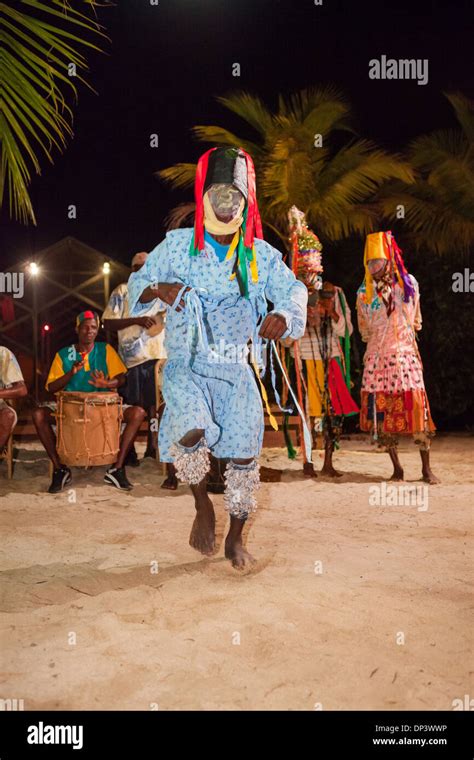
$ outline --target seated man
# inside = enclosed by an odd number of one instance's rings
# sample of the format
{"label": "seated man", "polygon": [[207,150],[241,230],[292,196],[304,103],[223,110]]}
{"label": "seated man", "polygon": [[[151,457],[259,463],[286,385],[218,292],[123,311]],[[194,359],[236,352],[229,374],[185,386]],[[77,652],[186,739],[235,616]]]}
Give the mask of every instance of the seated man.
{"label": "seated man", "polygon": [[[46,384],[46,389],[53,393],[61,391],[75,391],[84,392],[116,390],[124,384],[126,368],[113,347],[108,344],[95,341],[100,325],[99,316],[93,311],[83,311],[76,320],[77,343],[62,349],[55,355]],[[132,486],[127,478],[124,463],[127,453],[133,444],[146,412],[139,406],[124,406],[123,422],[125,426],[123,432],[117,461],[108,469],[104,477],[106,483],[122,490],[131,490]],[[56,448],[56,437],[53,429],[54,418],[50,407],[39,407],[33,411],[33,421],[39,437],[55,467],[48,493],[59,493],[71,480],[71,470],[60,462]]]}
{"label": "seated man", "polygon": [[23,397],[27,395],[27,390],[21,370],[15,357],[9,349],[0,345],[0,452],[5,447],[12,432],[17,422],[17,416],[15,410],[7,404],[7,400]]}

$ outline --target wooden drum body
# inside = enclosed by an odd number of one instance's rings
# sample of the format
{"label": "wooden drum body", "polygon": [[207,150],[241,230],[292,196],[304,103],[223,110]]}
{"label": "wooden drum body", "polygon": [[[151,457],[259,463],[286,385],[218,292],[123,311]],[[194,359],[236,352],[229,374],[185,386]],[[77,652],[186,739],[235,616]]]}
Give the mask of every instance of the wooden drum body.
{"label": "wooden drum body", "polygon": [[71,466],[92,466],[109,465],[116,461],[120,444],[121,423],[123,415],[122,408],[122,400],[116,392],[61,392],[57,393],[57,451],[62,463]]}

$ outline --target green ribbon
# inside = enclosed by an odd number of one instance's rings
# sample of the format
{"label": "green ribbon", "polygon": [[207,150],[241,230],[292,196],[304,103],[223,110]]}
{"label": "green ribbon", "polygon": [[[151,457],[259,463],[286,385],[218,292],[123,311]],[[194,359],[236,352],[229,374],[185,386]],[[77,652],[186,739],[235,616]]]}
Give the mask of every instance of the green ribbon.
{"label": "green ribbon", "polygon": [[340,338],[341,346],[343,346],[345,362],[345,381],[348,389],[350,392],[351,386],[350,352],[350,336],[346,316],[346,306],[345,297],[341,289],[338,290],[339,299],[345,323],[345,334],[344,338]]}
{"label": "green ribbon", "polygon": [[243,290],[242,294],[245,298],[249,299],[248,280],[248,269],[247,262],[250,266],[253,258],[253,247],[248,248],[244,244],[246,229],[248,209],[246,204],[243,214],[243,222],[240,230],[239,241],[237,247],[237,255],[239,274],[240,274],[241,286]]}
{"label": "green ribbon", "polygon": [[[285,412],[283,423],[283,431],[285,443],[287,448],[288,458],[292,460],[296,459],[297,453],[293,446],[290,434],[289,427],[289,414]],[[290,376],[291,356],[289,350],[286,353],[286,368],[288,377]]]}

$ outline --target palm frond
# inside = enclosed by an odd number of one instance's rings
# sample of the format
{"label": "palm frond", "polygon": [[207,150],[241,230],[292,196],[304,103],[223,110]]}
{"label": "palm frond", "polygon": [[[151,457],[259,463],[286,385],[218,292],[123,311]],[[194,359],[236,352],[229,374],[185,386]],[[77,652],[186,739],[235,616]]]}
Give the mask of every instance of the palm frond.
{"label": "palm frond", "polygon": [[295,123],[305,126],[313,133],[317,132],[325,136],[335,129],[347,130],[352,131],[350,124],[352,116],[351,108],[348,102],[339,89],[333,86],[328,86],[324,88],[307,88],[292,94],[286,102],[280,95],[279,102],[279,111],[278,116],[290,119]]}
{"label": "palm frond", "polygon": [[456,114],[458,120],[467,139],[470,143],[474,143],[474,104],[473,100],[468,98],[461,93],[457,92],[445,93],[445,95],[451,104]]}
{"label": "palm frond", "polygon": [[[22,4],[43,15],[36,16],[0,2],[0,19],[3,45],[0,51],[0,93],[2,104],[0,123],[0,140],[2,144],[2,158],[0,166],[0,207],[8,193],[10,214],[23,223],[37,223],[28,191],[32,176],[28,164],[38,174],[42,169],[37,149],[53,163],[53,149],[63,153],[68,140],[73,136],[72,125],[73,112],[67,102],[66,91],[77,101],[77,81],[95,92],[81,73],[88,70],[87,59],[79,50],[83,47],[99,52],[103,51],[82,33],[92,34],[108,40],[97,22],[75,9],[65,0],[52,0],[47,4],[34,0],[22,0]],[[89,7],[95,11],[96,0],[86,0]],[[75,66],[76,77],[69,76],[71,64]],[[54,18],[55,24],[45,21],[45,15]],[[81,36],[74,34],[76,27]]]}
{"label": "palm frond", "polygon": [[464,160],[468,154],[468,142],[460,131],[461,130],[449,129],[437,130],[429,134],[418,137],[410,143],[408,150],[408,155],[415,168],[424,171],[430,171],[442,163],[453,159]]}
{"label": "palm frond", "polygon": [[349,201],[357,201],[373,191],[384,182],[390,179],[399,179],[409,183],[414,182],[414,174],[409,162],[405,161],[396,155],[388,153],[376,147],[371,141],[360,139],[342,147],[332,158],[319,178],[318,182],[321,200],[330,193],[335,191],[347,195]]}
{"label": "palm frond", "polygon": [[474,221],[466,217],[458,208],[440,203],[436,192],[425,182],[420,180],[410,187],[406,187],[402,184],[391,189],[387,188],[386,193],[379,196],[378,201],[381,212],[381,216],[392,224],[398,208],[403,206],[404,212],[404,223],[412,235],[414,244],[417,249],[426,248],[440,255],[444,255],[454,251],[462,255],[468,252],[474,245]]}
{"label": "palm frond", "polygon": [[[464,130],[440,130],[412,141],[405,158],[382,150],[370,141],[356,138],[352,126],[351,109],[343,95],[334,87],[306,89],[286,97],[279,95],[277,112],[272,114],[259,98],[241,92],[218,100],[256,130],[258,137],[251,141],[243,141],[235,134],[219,126],[198,126],[193,129],[198,140],[218,145],[240,145],[255,158],[258,198],[263,223],[285,242],[287,237],[287,215],[289,206],[296,204],[304,211],[317,233],[327,240],[339,241],[352,235],[364,235],[378,228],[386,219],[392,226],[397,220],[397,207],[404,204],[406,233],[414,238],[415,244],[445,253],[458,247],[462,251],[474,243],[474,173],[471,134],[472,103],[458,93],[448,96]],[[179,164],[158,174],[176,187],[191,187],[194,180],[194,166]],[[345,132],[351,134],[336,151],[332,137],[338,131],[338,147]],[[323,147],[314,147],[315,133],[323,135]]]}
{"label": "palm frond", "polygon": [[162,180],[172,185],[174,189],[181,188],[192,188],[194,185],[196,170],[196,164],[186,163],[179,163],[170,167],[160,170],[156,173]]}
{"label": "palm frond", "polygon": [[241,138],[227,130],[218,126],[204,126],[198,125],[192,128],[192,132],[198,140],[216,146],[240,147],[253,156],[254,160],[257,160],[257,156],[260,154],[261,150],[257,143],[247,140]]}
{"label": "palm frond", "polygon": [[249,124],[263,137],[267,136],[273,130],[273,118],[271,113],[260,98],[244,91],[241,91],[217,98],[218,102],[222,103],[226,108],[237,115]]}
{"label": "palm frond", "polygon": [[322,165],[326,157],[326,151],[313,151],[314,157],[309,158],[307,144],[294,138],[289,138],[285,136],[275,142],[271,150],[269,150],[261,172],[260,181],[260,190],[265,203],[265,207],[271,210],[279,206],[287,213],[290,206],[294,204],[301,208],[306,206],[309,198],[313,197],[315,189],[314,177],[317,173],[315,164],[318,160]]}
{"label": "palm frond", "polygon": [[462,128],[437,130],[416,139],[409,145],[408,156],[417,173],[417,181],[409,186],[404,183],[395,183],[379,195],[380,210],[384,217],[393,214],[394,205],[403,206],[405,213],[404,224],[412,236],[415,247],[433,251],[440,255],[452,253],[464,255],[474,246],[474,155],[472,150],[473,102],[459,93],[447,95]]}
{"label": "palm frond", "polygon": [[307,212],[308,222],[318,230],[318,235],[331,242],[340,241],[354,235],[361,237],[379,228],[379,210],[375,203],[360,203],[346,207],[341,211],[326,213],[324,209],[310,207]]}
{"label": "palm frond", "polygon": [[166,231],[168,231],[185,226],[192,222],[195,212],[196,206],[194,202],[180,204],[172,209],[167,215],[164,220]]}

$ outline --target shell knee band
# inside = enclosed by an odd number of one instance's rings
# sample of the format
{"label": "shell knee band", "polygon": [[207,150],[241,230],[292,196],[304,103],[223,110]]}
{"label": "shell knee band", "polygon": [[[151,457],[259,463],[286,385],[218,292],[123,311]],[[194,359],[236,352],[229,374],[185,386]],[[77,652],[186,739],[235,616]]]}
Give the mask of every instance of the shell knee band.
{"label": "shell knee band", "polygon": [[171,448],[171,453],[177,476],[181,481],[190,484],[197,484],[201,482],[207,474],[210,468],[209,457],[209,449],[203,436],[198,443],[191,447],[186,447],[178,443],[174,444]]}
{"label": "shell knee band", "polygon": [[255,461],[246,465],[238,465],[231,461],[227,466],[224,476],[226,483],[224,495],[224,506],[231,516],[244,520],[248,517],[249,513],[254,512],[257,507],[255,493],[258,488],[260,483],[259,474],[259,464]]}

